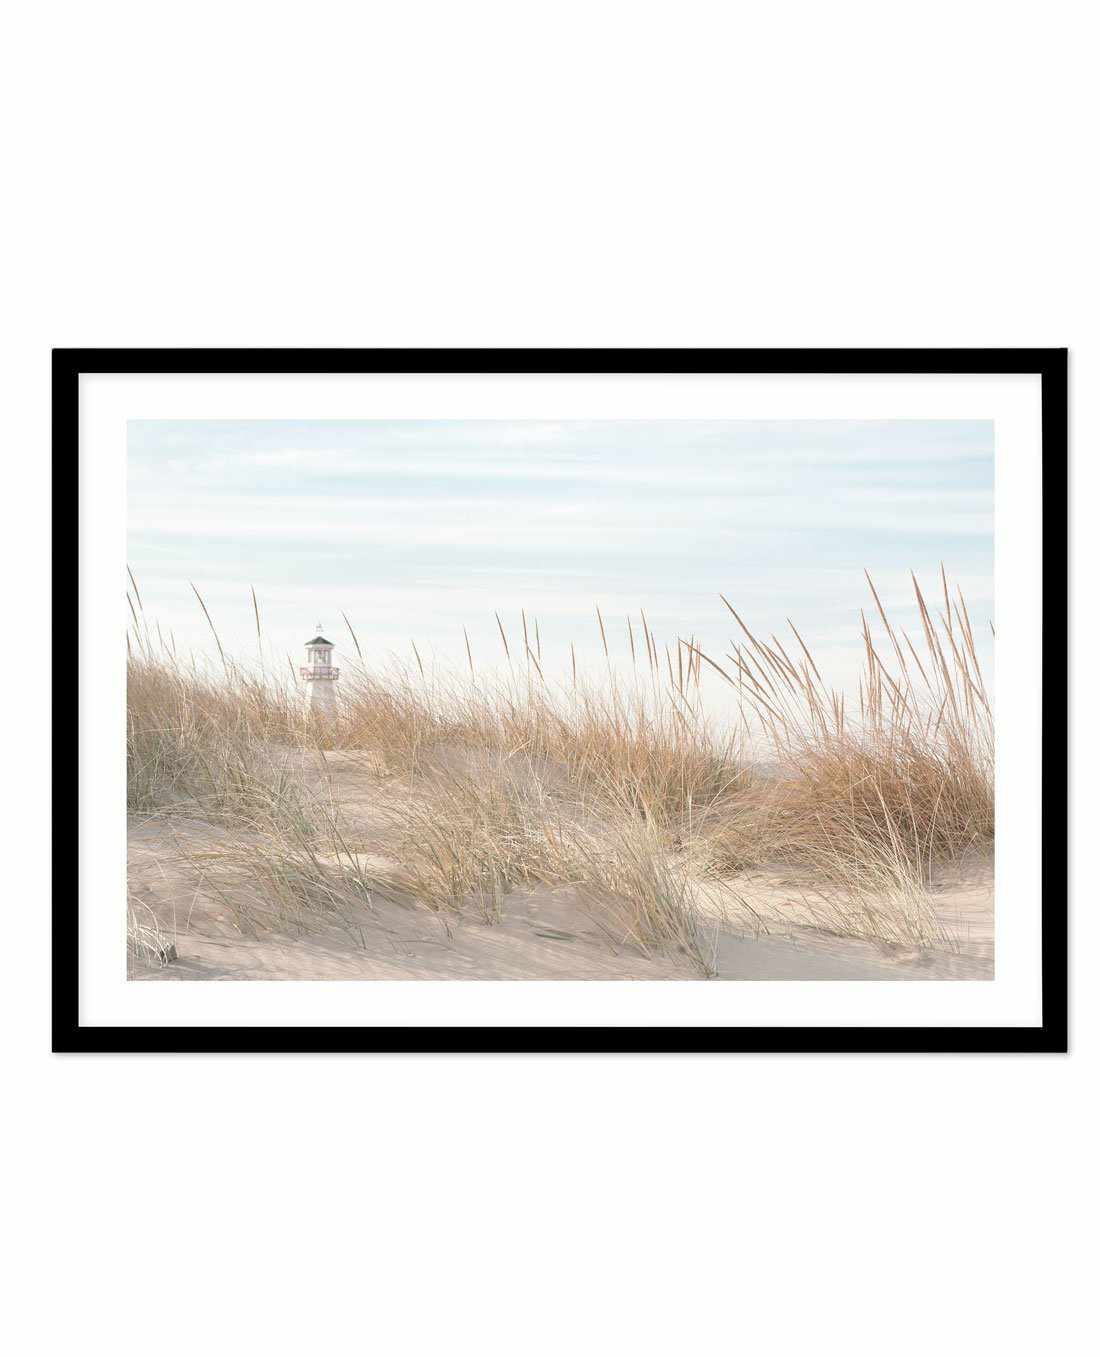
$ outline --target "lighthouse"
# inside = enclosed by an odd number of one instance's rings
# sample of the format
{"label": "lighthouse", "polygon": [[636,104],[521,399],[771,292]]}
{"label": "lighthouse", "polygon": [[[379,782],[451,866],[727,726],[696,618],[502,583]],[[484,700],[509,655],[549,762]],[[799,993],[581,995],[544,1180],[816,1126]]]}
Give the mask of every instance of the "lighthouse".
{"label": "lighthouse", "polygon": [[307,710],[312,714],[327,716],[335,713],[336,705],[335,683],[339,676],[339,669],[333,667],[331,662],[334,645],[322,635],[319,622],[317,635],[306,643],[307,664],[300,668],[300,674],[305,684]]}

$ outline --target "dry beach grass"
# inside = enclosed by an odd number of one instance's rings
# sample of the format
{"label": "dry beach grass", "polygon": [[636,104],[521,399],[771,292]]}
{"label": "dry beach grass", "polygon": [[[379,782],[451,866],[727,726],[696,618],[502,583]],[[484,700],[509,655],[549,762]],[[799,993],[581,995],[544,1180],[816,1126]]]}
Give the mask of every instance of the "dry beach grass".
{"label": "dry beach grass", "polygon": [[[729,606],[741,638],[724,655],[708,655],[689,637],[660,650],[644,618],[630,634],[638,665],[626,680],[608,664],[606,681],[553,685],[544,677],[538,632],[524,617],[522,644],[499,628],[509,676],[432,678],[419,665],[376,673],[360,665],[343,681],[338,715],[322,724],[305,715],[295,685],[254,674],[223,653],[216,672],[178,659],[146,621],[135,585],[128,676],[128,787],[132,834],[130,973],[149,978],[278,976],[616,978],[815,978],[970,977],[991,974],[991,848],[993,837],[993,718],[965,603],[942,579],[942,604],[930,605],[914,581],[921,634],[912,639],[895,629],[870,585],[882,646],[864,619],[864,669],[856,711],[829,687],[795,629],[790,643],[756,637]],[[701,714],[703,674],[736,692],[744,725],[719,730]],[[962,871],[968,918],[956,918],[943,880]]]}

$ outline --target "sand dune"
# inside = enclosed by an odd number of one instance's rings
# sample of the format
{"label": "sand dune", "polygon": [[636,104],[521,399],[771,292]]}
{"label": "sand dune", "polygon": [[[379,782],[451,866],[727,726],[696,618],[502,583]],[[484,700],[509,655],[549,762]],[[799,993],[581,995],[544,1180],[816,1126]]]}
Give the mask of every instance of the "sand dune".
{"label": "sand dune", "polygon": [[[355,752],[296,755],[296,773],[332,798],[358,863],[378,885],[350,917],[335,921],[320,916],[256,927],[234,910],[236,885],[219,878],[216,868],[230,832],[204,820],[168,814],[130,819],[129,888],[131,909],[163,943],[163,956],[131,959],[131,978],[150,981],[241,980],[699,980],[701,972],[691,958],[673,946],[643,948],[617,935],[594,902],[577,886],[520,885],[506,892],[498,920],[431,910],[401,887],[400,848],[391,811],[417,791],[409,780],[383,777],[376,762]],[[718,980],[979,980],[993,975],[993,882],[991,858],[980,854],[937,872],[929,897],[944,931],[944,945],[915,949],[843,935],[827,925],[834,902],[821,882],[782,866],[689,882],[703,943]],[[690,863],[671,865],[690,875]]]}

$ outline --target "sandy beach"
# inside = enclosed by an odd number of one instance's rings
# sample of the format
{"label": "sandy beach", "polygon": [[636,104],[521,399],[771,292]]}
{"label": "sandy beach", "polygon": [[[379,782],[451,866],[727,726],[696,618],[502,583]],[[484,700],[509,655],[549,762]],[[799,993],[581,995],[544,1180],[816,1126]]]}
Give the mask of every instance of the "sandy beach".
{"label": "sandy beach", "polygon": [[[296,755],[296,768],[314,792],[331,798],[359,863],[377,884],[350,919],[336,922],[316,916],[295,927],[244,928],[232,906],[248,887],[227,885],[214,868],[230,831],[185,815],[132,816],[129,828],[130,908],[164,939],[164,956],[132,960],[130,977],[145,981],[319,980],[699,980],[699,967],[673,947],[643,947],[611,933],[597,906],[578,886],[521,885],[509,890],[493,923],[470,915],[434,912],[402,888],[393,812],[416,794],[415,778],[387,778],[359,751]],[[748,871],[720,879],[692,879],[687,864],[671,864],[688,875],[700,932],[717,980],[982,980],[993,976],[993,877],[991,854],[979,852],[938,872],[928,891],[944,933],[944,945],[917,949],[843,935],[822,924],[830,895],[821,883],[788,867]]]}

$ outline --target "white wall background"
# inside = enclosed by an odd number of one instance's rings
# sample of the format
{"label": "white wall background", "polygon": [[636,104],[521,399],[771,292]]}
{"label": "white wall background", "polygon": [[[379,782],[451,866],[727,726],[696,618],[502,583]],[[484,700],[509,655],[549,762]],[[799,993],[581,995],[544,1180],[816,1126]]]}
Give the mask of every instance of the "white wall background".
{"label": "white wall background", "polygon": [[[591,4],[124,4],[23,6],[7,23],[0,107],[8,143],[1,253],[6,626],[46,628],[47,568],[37,533],[48,490],[50,345],[1065,345],[1072,347],[1076,512],[1088,537],[1100,431],[1092,9],[1079,4]],[[1094,1234],[1097,914],[1081,863],[1070,1059],[73,1059],[48,1056],[47,731],[44,712],[6,731],[4,1032],[9,1307],[14,1351],[502,1353],[843,1350],[850,1353],[1083,1352],[1091,1326],[1087,1248]],[[1077,769],[1095,767],[1095,722],[1075,732]],[[1078,664],[1094,659],[1092,633],[1082,626]],[[1080,787],[1074,817],[1087,830],[1090,805]]]}

